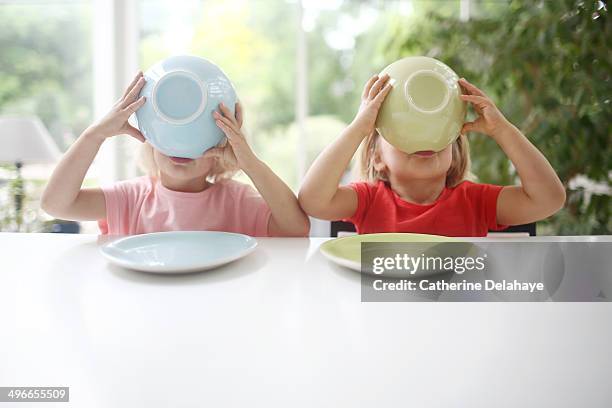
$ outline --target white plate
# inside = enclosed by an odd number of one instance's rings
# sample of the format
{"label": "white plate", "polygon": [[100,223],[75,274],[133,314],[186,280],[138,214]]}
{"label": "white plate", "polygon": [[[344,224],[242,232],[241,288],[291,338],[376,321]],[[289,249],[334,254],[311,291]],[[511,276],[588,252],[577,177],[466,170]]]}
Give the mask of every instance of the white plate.
{"label": "white plate", "polygon": [[235,233],[206,231],[182,231],[178,232],[163,232],[137,235],[124,238],[108,243],[100,248],[103,255],[112,263],[126,268],[153,273],[180,273],[193,272],[210,269],[232,262],[249,254],[255,249],[257,242],[253,237]]}

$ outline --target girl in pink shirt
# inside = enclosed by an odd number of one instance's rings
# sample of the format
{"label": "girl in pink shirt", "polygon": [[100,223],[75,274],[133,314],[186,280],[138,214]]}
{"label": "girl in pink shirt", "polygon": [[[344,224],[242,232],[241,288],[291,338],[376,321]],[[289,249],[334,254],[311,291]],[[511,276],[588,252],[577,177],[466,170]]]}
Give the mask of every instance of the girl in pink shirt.
{"label": "girl in pink shirt", "polygon": [[[55,217],[73,220],[97,220],[103,234],[137,234],[164,231],[189,230],[206,230],[235,232],[256,236],[307,236],[309,229],[309,220],[301,209],[293,192],[268,166],[257,158],[247,143],[241,130],[242,120],[242,107],[237,103],[235,117],[223,103],[213,114],[217,124],[227,137],[226,145],[211,149],[196,159],[169,157],[151,147],[140,132],[128,123],[128,118],[145,103],[145,98],[138,96],[146,81],[140,71],[122,97],[104,118],[86,129],[66,153],[54,171],[42,196],[41,205],[44,210]],[[82,182],[102,143],[108,138],[120,134],[127,134],[143,142],[143,159],[148,175],[99,188],[81,188]],[[247,185],[230,179],[237,170],[243,170],[250,178],[258,191]]]}

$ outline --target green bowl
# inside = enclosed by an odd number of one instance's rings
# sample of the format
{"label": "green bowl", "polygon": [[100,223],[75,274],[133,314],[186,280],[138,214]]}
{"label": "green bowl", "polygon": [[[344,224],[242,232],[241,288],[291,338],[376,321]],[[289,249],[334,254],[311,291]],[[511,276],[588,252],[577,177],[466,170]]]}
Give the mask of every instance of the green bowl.
{"label": "green bowl", "polygon": [[418,56],[420,57],[408,57],[395,62],[386,67],[379,75],[389,74],[393,87],[382,104],[376,123],[376,129],[390,144],[407,153],[413,153],[419,151],[440,151],[453,142],[459,135],[466,116],[466,103],[460,99],[461,90],[457,82],[459,78],[453,70],[443,63],[433,58]]}

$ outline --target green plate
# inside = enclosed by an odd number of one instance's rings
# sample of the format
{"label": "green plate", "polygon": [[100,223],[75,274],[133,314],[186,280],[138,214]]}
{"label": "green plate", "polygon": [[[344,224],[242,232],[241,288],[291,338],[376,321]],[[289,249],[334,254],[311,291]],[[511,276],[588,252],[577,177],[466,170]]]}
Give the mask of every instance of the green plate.
{"label": "green plate", "polygon": [[470,251],[472,244],[456,238],[434,235],[406,233],[380,233],[376,234],[353,235],[328,241],[321,245],[320,250],[325,257],[337,264],[357,271],[361,271],[361,243],[366,242],[413,243],[431,243],[433,248],[441,243],[458,242],[467,244],[458,248],[455,248],[466,254]]}

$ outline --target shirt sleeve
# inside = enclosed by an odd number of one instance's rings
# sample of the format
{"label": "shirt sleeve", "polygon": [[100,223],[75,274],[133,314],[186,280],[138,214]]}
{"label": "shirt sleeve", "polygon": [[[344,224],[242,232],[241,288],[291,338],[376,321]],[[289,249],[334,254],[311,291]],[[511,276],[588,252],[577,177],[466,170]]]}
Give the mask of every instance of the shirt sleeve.
{"label": "shirt sleeve", "polygon": [[[248,185],[244,185],[244,188],[240,205],[241,209],[240,214],[248,215],[252,219],[248,223],[246,219],[243,220],[246,224],[251,224],[251,228],[249,228],[248,235],[259,237],[268,237],[269,235],[268,228],[271,215],[271,210],[266,202],[255,189]],[[246,211],[243,209],[249,209]]]}
{"label": "shirt sleeve", "polygon": [[354,214],[350,217],[341,220],[343,221],[350,222],[357,226],[361,224],[365,216],[366,211],[371,201],[372,193],[373,186],[366,182],[354,182],[348,185],[356,192],[357,196],[357,208]]}
{"label": "shirt sleeve", "polygon": [[503,186],[488,184],[482,184],[481,197],[484,214],[484,219],[486,220],[487,228],[492,231],[496,231],[506,229],[508,225],[502,225],[497,223],[497,203],[500,192],[504,188]]}
{"label": "shirt sleeve", "polygon": [[123,181],[100,187],[105,197],[106,218],[103,220],[98,220],[98,225],[102,234],[119,235],[124,235],[132,233],[129,228],[132,223],[132,217],[137,215],[137,210],[132,210],[139,198],[148,188],[148,179],[145,177],[137,178]]}
{"label": "shirt sleeve", "polygon": [[128,212],[129,208],[127,204],[127,194],[124,186],[122,182],[112,184],[101,187],[101,189],[105,197],[106,219],[98,220],[98,225],[102,234],[108,234],[112,235],[119,234],[127,234],[127,228],[125,228],[125,221],[129,216]]}

